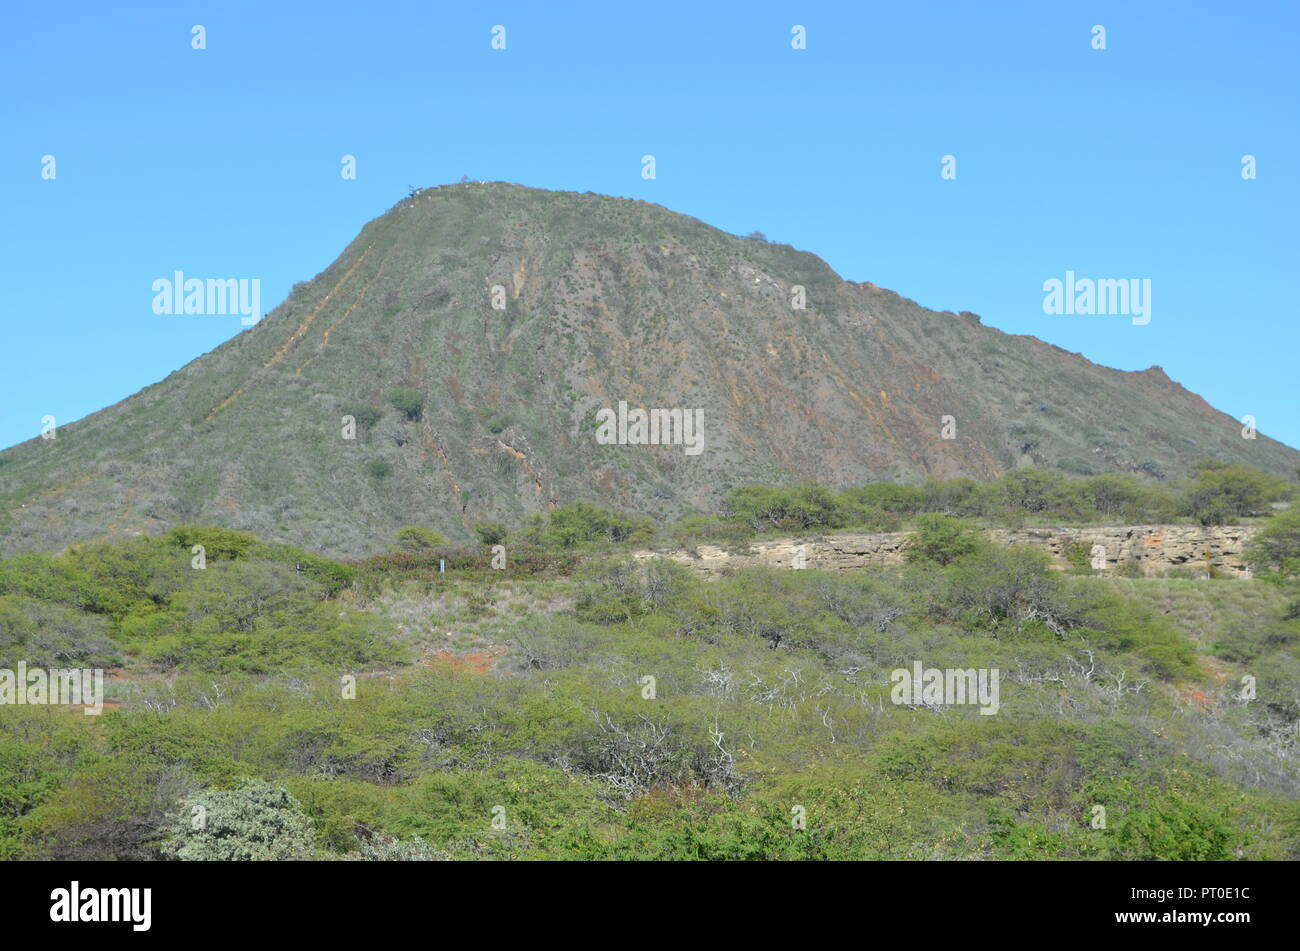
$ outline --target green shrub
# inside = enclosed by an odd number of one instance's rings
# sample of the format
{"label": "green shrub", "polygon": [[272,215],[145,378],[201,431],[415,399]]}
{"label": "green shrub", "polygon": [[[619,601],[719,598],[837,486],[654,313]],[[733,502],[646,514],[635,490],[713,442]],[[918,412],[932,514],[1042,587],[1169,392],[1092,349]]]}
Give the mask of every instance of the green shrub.
{"label": "green shrub", "polygon": [[1240,842],[1241,836],[1222,812],[1173,792],[1158,796],[1153,796],[1137,805],[1121,811],[1108,842],[1110,859],[1128,861],[1174,861],[1197,862],[1231,860],[1235,858],[1234,849]]}
{"label": "green shrub", "polygon": [[1194,478],[1183,494],[1183,510],[1204,525],[1222,524],[1233,518],[1267,513],[1269,502],[1290,498],[1294,492],[1294,487],[1284,479],[1245,465],[1227,465],[1204,460],[1197,468]]}
{"label": "green shrub", "polygon": [[1300,577],[1300,508],[1294,508],[1273,516],[1249,542],[1244,553],[1246,561],[1259,573],[1284,578]]}
{"label": "green shrub", "polygon": [[510,414],[495,408],[481,408],[476,411],[484,426],[490,433],[499,434],[511,425],[513,420]]}
{"label": "green shrub", "polygon": [[426,552],[448,545],[447,540],[440,534],[424,527],[410,525],[402,528],[396,533],[395,540],[396,550],[406,552]]}
{"label": "green shrub", "polygon": [[1133,601],[1105,592],[1094,593],[1093,603],[1086,608],[1087,625],[1093,629],[1085,636],[1088,641],[1109,651],[1131,653],[1142,656],[1151,671],[1166,679],[1195,677],[1200,674],[1193,646],[1170,621]]}
{"label": "green shrub", "polygon": [[980,485],[972,479],[961,479],[941,480],[927,479],[922,487],[923,498],[922,511],[926,511],[961,516],[972,516],[986,514],[987,500],[991,496],[993,487]]}
{"label": "green shrub", "polygon": [[941,589],[943,597],[942,608],[965,622],[998,627],[1004,620],[1017,624],[1038,619],[1050,628],[1062,633],[1072,619],[1072,609],[1065,604],[1058,578],[1048,568],[1048,556],[1028,547],[988,545],[952,560],[944,572],[945,585]]}
{"label": "green shrub", "polygon": [[884,482],[877,482],[846,490],[841,494],[845,500],[869,511],[874,510],[898,514],[914,514],[923,510],[926,500],[925,492],[921,488]]}
{"label": "green shrub", "polygon": [[424,394],[419,390],[399,387],[388,391],[388,401],[409,420],[416,421],[421,418],[425,400]]}
{"label": "green shrub", "polygon": [[472,528],[482,544],[492,546],[504,543],[508,536],[508,530],[504,525],[498,522],[477,522]]}
{"label": "green shrub", "polygon": [[235,790],[206,790],[187,798],[181,811],[172,817],[163,853],[188,861],[260,861],[292,859],[311,856],[313,840],[313,828],[296,800],[284,789],[265,781],[252,780]]}
{"label": "green shrub", "polygon": [[367,430],[376,425],[382,417],[382,411],[376,407],[365,405],[346,408],[343,414],[352,416],[360,427]]}
{"label": "green shrub", "polygon": [[525,535],[537,543],[560,548],[569,549],[595,542],[627,543],[648,541],[654,534],[654,523],[647,518],[620,513],[583,502],[576,502],[556,508],[546,516],[535,519],[526,526]]}
{"label": "green shrub", "polygon": [[1088,574],[1093,570],[1091,566],[1091,549],[1089,545],[1078,541],[1070,541],[1063,547],[1062,556],[1066,562],[1070,565],[1073,572],[1079,574]]}
{"label": "green shrub", "polygon": [[17,857],[21,849],[22,832],[19,820],[36,806],[43,802],[58,788],[60,777],[55,765],[39,747],[0,736],[0,862]]}
{"label": "green shrub", "polygon": [[205,558],[234,560],[245,557],[261,545],[257,537],[249,533],[224,529],[210,526],[178,526],[170,531],[167,536],[171,543],[183,549],[191,549],[196,545],[201,545],[205,550]]}
{"label": "green shrub", "polygon": [[776,528],[790,530],[829,529],[841,527],[848,522],[852,510],[846,503],[825,487],[814,485],[799,485],[783,488],[752,485],[733,489],[726,494],[724,505],[729,517],[742,522],[757,530]]}
{"label": "green shrub", "polygon": [[917,529],[910,538],[906,550],[906,557],[909,562],[929,562],[940,565],[948,565],[959,558],[986,549],[989,543],[983,534],[970,528],[958,518],[936,513],[926,513],[916,520]]}
{"label": "green shrub", "polygon": [[404,652],[395,645],[389,623],[326,600],[329,589],[322,583],[288,565],[252,560],[213,563],[205,570],[191,572],[186,586],[172,593],[164,606],[127,615],[120,624],[120,636],[130,651],[161,669],[184,669],[222,673],[236,672],[267,673],[317,665],[350,667],[403,658]]}
{"label": "green shrub", "polygon": [[733,548],[747,546],[753,539],[755,532],[754,528],[746,522],[724,519],[714,515],[692,515],[675,522],[670,534],[675,544],[687,548],[692,548],[699,544],[706,543]]}
{"label": "green shrub", "polygon": [[61,785],[17,821],[22,841],[19,858],[62,861],[152,860],[158,857],[157,842],[165,832],[169,815],[189,783],[181,773],[150,758],[131,755],[89,755],[76,765]]}
{"label": "green shrub", "polygon": [[1070,508],[1066,477],[1059,473],[1038,469],[1028,468],[1009,473],[998,482],[1003,504],[1009,509],[1031,513],[1068,512]]}
{"label": "green shrub", "polygon": [[1130,578],[1140,578],[1144,576],[1141,560],[1137,558],[1126,558],[1119,562],[1115,570],[1115,574],[1121,577]]}
{"label": "green shrub", "polygon": [[83,612],[59,603],[15,595],[0,595],[0,666],[13,668],[20,660],[33,667],[115,667],[121,663],[122,654],[109,635],[109,621],[102,616]]}

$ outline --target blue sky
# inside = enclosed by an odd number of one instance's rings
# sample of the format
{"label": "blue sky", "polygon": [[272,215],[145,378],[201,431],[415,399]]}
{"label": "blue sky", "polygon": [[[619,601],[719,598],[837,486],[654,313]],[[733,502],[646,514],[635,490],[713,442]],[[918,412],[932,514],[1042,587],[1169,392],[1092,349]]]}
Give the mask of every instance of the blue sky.
{"label": "blue sky", "polygon": [[[880,284],[935,309],[972,310],[1003,331],[1034,335],[1103,364],[1136,371],[1154,364],[1231,415],[1255,415],[1261,432],[1300,447],[1297,398],[1296,225],[1300,213],[1299,4],[1277,0],[1247,5],[1158,2],[889,3],[537,4],[174,2],[9,6],[1,34],[0,277],[4,282],[4,347],[0,351],[0,446],[36,436],[46,413],[64,424],[134,393],[241,330],[239,318],[155,316],[151,282],[180,268],[189,276],[260,278],[264,312],[328,265],[367,221],[393,205],[408,188],[476,178],[643,198],[739,234],[754,230],[824,257],[844,278]],[[1069,270],[1082,277],[1151,279],[1152,321],[1142,327],[1123,317],[1044,315],[1042,283]],[[940,179],[941,156],[956,156],[957,179]],[[790,49],[793,25],[807,27],[807,50]],[[340,177],[342,155],[356,156],[357,180]],[[641,179],[642,155],[656,156],[657,179]],[[491,28],[506,26],[506,50],[491,50]],[[1258,179],[1242,180],[1244,154],[1256,156]],[[193,25],[206,27],[206,50],[191,49]],[[1091,28],[1106,27],[1106,50],[1091,49]],[[41,178],[42,156],[55,156],[57,178]]]}

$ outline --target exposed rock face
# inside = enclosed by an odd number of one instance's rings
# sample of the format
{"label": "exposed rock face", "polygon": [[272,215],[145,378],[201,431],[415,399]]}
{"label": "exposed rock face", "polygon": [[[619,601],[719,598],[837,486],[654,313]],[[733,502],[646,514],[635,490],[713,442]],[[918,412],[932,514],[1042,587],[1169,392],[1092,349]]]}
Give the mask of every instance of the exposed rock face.
{"label": "exposed rock face", "polygon": [[[1242,557],[1242,551],[1255,529],[1243,526],[1207,527],[1181,525],[1125,526],[997,529],[987,531],[995,543],[1028,545],[1049,554],[1053,567],[1063,570],[1071,565],[1066,557],[1071,549],[1082,549],[1091,558],[1104,558],[1105,570],[1114,570],[1124,563],[1136,561],[1143,575],[1156,577],[1174,568],[1204,569],[1207,559],[1218,573],[1236,577],[1250,577],[1249,569]],[[801,557],[806,568],[836,571],[858,570],[866,567],[902,564],[910,533],[833,534],[819,537],[770,539],[754,543],[747,551],[736,554],[714,545],[701,545],[690,551],[657,552],[645,551],[635,553],[637,558],[667,557],[709,576],[727,566],[764,565],[791,569]]]}

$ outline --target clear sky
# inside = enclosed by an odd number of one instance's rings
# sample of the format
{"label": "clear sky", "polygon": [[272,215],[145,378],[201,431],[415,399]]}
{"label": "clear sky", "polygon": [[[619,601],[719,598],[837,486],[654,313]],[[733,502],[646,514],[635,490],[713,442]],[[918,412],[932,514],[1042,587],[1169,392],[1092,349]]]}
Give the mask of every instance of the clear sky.
{"label": "clear sky", "polygon": [[[189,276],[260,278],[264,313],[328,265],[367,222],[417,187],[471,178],[644,198],[738,234],[755,230],[823,257],[846,279],[878,283],[934,309],[973,310],[998,329],[1040,337],[1105,365],[1138,371],[1154,364],[1228,414],[1256,416],[1260,431],[1299,447],[1296,226],[1300,213],[1300,4],[1036,0],[1025,2],[462,3],[82,2],[6,4],[0,31],[0,274],[5,292],[0,370],[0,446],[36,436],[46,413],[64,424],[132,394],[241,330],[239,317],[155,316],[151,283],[180,269]],[[1081,277],[1151,279],[1151,320],[1043,313],[1043,283],[1070,270]],[[356,156],[357,180],[341,178],[341,156]],[[1242,155],[1256,156],[1257,179],[1242,179]],[[807,49],[791,49],[792,26],[806,27]],[[657,179],[640,177],[644,154],[656,156]],[[943,155],[956,157],[956,179],[940,178]],[[206,50],[192,50],[193,25],[206,27]],[[506,49],[492,50],[492,27],[505,26]],[[1093,26],[1106,27],[1106,50],[1093,50]],[[42,178],[44,155],[54,155],[56,178]]]}

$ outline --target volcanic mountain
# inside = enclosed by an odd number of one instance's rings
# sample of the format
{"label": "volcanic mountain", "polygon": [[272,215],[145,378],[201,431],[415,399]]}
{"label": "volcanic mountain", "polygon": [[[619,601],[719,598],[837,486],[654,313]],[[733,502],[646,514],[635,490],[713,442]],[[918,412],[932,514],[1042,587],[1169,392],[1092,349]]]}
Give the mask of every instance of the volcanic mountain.
{"label": "volcanic mountain", "polygon": [[[477,520],[515,521],[578,498],[667,520],[693,510],[714,510],[729,486],[811,480],[839,487],[874,480],[917,481],[927,476],[988,478],[1027,464],[1081,474],[1130,470],[1157,479],[1181,475],[1192,461],[1209,456],[1292,475],[1300,453],[1269,438],[1241,439],[1241,425],[1153,368],[1137,373],[1105,368],[1032,337],[1006,335],[967,313],[934,313],[884,288],[841,280],[819,257],[784,246],[735,236],[643,201],[475,182],[418,191],[369,224],[327,271],[300,285],[265,319],[157,383],[98,413],[0,453],[0,552],[57,548],[80,538],[159,531],[176,523],[215,523],[342,556],[381,550],[403,524],[425,525],[464,540]],[[617,412],[622,401],[631,420],[636,409],[676,409],[702,420],[698,454],[679,444],[611,444],[601,409]]]}

